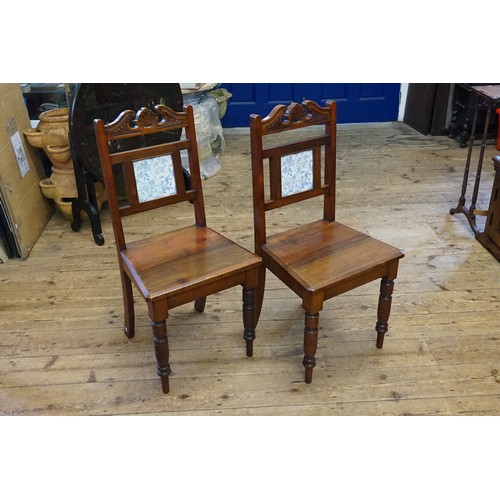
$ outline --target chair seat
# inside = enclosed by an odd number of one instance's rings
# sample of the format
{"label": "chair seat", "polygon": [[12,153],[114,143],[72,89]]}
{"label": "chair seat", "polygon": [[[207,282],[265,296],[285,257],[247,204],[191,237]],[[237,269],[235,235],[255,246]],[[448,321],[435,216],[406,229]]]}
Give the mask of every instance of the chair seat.
{"label": "chair seat", "polygon": [[[342,286],[342,284],[365,283],[385,274],[388,264],[405,256],[400,250],[394,247],[337,222],[320,220],[270,236],[262,246],[264,263],[280,278],[290,276],[295,283],[294,291],[300,295],[304,292],[314,292],[337,287],[326,294],[330,297],[341,293],[352,286]],[[280,270],[285,270],[286,274]]]}
{"label": "chair seat", "polygon": [[160,297],[170,298],[180,292],[187,293],[203,285],[220,283],[220,290],[224,289],[223,278],[229,278],[260,266],[262,259],[213,230],[193,225],[163,234],[149,237],[136,242],[127,243],[127,249],[121,252],[121,256],[125,270],[146,300],[152,301]]}

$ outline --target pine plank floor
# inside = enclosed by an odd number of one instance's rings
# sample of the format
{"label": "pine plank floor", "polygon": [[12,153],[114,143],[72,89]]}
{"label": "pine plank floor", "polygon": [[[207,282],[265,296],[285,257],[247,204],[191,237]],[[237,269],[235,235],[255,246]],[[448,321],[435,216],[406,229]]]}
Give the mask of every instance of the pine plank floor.
{"label": "pine plank floor", "polygon": [[[130,341],[122,334],[122,298],[108,208],[101,212],[105,245],[95,246],[88,222],[75,234],[68,221],[56,212],[26,261],[12,260],[0,265],[0,415],[500,415],[500,265],[475,239],[463,215],[448,215],[458,199],[467,151],[447,137],[426,137],[402,123],[340,125],[338,131],[338,187],[337,220],[405,250],[396,284],[388,333],[383,350],[375,349],[375,322],[379,283],[371,283],[327,302],[321,314],[317,362],[311,386],[303,383],[302,350],[303,316],[299,299],[268,272],[266,294],[252,359],[246,358],[242,337],[241,290],[236,288],[208,297],[205,313],[197,314],[191,304],[172,310],[168,323],[172,371],[170,395],[163,395],[156,372],[151,332],[145,305],[139,297],[136,303],[136,337]],[[250,162],[248,130],[227,132],[221,172],[203,182],[208,224],[252,251],[253,247]],[[138,217],[126,223],[136,236],[192,220],[191,207],[185,205]],[[273,214],[272,223],[287,226],[321,216],[320,201],[310,201]],[[493,177],[491,157],[500,153],[491,144],[486,151],[478,207],[486,210]]]}

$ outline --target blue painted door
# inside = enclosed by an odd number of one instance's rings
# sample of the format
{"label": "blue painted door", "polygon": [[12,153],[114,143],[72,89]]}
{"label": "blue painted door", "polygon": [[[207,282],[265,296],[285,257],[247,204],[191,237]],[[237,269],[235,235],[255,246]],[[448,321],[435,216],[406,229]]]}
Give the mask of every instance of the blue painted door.
{"label": "blue painted door", "polygon": [[228,103],[227,111],[222,121],[223,127],[249,127],[249,115],[254,113],[266,116],[276,104],[287,104],[293,101],[300,102],[304,99],[310,99],[322,104],[329,99],[337,101],[337,123],[357,123],[395,121],[398,116],[400,84],[370,83],[234,83],[223,83],[219,86],[227,89],[232,95]]}

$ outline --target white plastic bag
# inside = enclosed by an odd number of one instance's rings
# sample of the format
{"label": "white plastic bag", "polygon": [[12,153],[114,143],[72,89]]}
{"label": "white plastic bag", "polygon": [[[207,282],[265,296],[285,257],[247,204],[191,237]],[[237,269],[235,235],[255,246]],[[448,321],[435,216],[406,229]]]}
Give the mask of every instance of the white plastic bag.
{"label": "white plastic bag", "polygon": [[[200,170],[202,178],[206,179],[216,174],[221,169],[221,163],[218,156],[225,151],[226,145],[223,134],[223,130],[219,116],[218,104],[214,98],[205,94],[194,93],[184,95],[184,104],[193,106],[193,111],[196,130],[198,151],[200,163]],[[185,170],[189,171],[187,153],[183,152],[181,156]]]}

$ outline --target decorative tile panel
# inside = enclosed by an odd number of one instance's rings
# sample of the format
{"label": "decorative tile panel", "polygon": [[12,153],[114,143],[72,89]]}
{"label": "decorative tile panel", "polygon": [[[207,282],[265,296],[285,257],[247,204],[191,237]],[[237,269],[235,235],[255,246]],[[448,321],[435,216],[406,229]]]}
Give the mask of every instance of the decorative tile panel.
{"label": "decorative tile panel", "polygon": [[138,197],[139,202],[144,202],[175,194],[177,193],[172,160],[171,155],[166,155],[132,162],[135,174]]}
{"label": "decorative tile panel", "polygon": [[282,194],[283,197],[305,191],[313,188],[313,151],[310,150],[284,156],[281,159]]}

